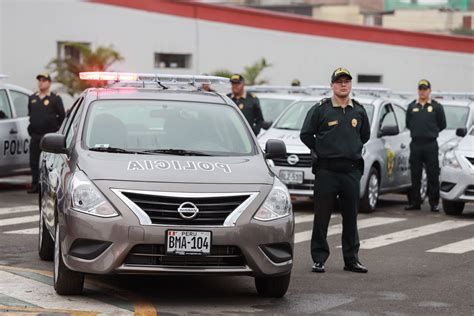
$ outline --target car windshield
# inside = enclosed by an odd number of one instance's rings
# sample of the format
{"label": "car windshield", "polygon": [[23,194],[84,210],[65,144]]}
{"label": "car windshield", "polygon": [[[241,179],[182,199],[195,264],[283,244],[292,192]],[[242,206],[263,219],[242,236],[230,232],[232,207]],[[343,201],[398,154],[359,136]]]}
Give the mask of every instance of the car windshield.
{"label": "car windshield", "polygon": [[445,113],[447,125],[446,129],[456,129],[460,127],[466,127],[466,124],[469,112],[469,108],[467,107],[462,106],[446,105],[443,104],[443,106]]}
{"label": "car windshield", "polygon": [[[302,127],[307,114],[311,107],[315,105],[318,101],[301,101],[303,102],[298,102],[291,106],[280,118],[277,122],[274,127],[278,129],[295,130],[301,130]],[[372,119],[374,109],[373,105],[367,104],[363,106],[366,110],[369,120],[370,124]]]}
{"label": "car windshield", "polygon": [[282,99],[261,97],[259,96],[260,105],[262,110],[263,117],[265,121],[272,122],[279,116],[288,105],[295,101],[295,99]]}
{"label": "car windshield", "polygon": [[90,107],[85,128],[85,146],[91,150],[124,153],[130,152],[185,155],[234,156],[250,155],[255,152],[254,146],[248,130],[236,109],[226,105],[205,103],[149,100],[102,100],[93,102]]}

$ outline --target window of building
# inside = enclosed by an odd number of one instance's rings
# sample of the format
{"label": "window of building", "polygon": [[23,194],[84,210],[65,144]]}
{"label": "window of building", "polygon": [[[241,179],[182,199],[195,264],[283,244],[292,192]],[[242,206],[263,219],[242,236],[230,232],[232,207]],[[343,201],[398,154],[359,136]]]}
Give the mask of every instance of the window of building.
{"label": "window of building", "polygon": [[382,75],[377,75],[363,74],[359,74],[357,77],[357,82],[360,83],[382,83]]}
{"label": "window of building", "polygon": [[[58,58],[63,59],[73,59],[78,62],[80,62],[82,58],[80,49],[70,44],[72,42],[58,42],[57,44]],[[90,46],[90,43],[79,43],[88,46]]]}
{"label": "window of building", "polygon": [[191,68],[191,62],[192,54],[185,54],[163,53],[155,53],[154,58],[154,67],[157,68]]}

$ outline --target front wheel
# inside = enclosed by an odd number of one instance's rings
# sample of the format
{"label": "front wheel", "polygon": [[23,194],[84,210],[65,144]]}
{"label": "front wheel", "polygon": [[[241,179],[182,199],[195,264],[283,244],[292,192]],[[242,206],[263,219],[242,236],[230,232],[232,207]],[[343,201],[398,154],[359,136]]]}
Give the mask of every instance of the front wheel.
{"label": "front wheel", "polygon": [[54,256],[54,242],[44,222],[43,211],[43,201],[41,197],[41,193],[40,192],[39,205],[39,214],[40,212],[39,221],[38,247],[38,253],[41,260],[52,261]]}
{"label": "front wheel", "polygon": [[286,293],[288,289],[291,277],[291,272],[285,275],[275,276],[259,277],[255,277],[255,284],[257,291],[259,295],[264,297],[279,298],[283,297]]}
{"label": "front wheel", "polygon": [[376,168],[372,167],[370,170],[367,180],[364,196],[362,198],[360,202],[360,212],[365,213],[371,213],[375,211],[379,195],[380,184],[379,179],[379,174]]}
{"label": "front wheel", "polygon": [[444,212],[448,215],[461,215],[463,211],[465,204],[465,202],[454,201],[446,200],[443,199],[442,201]]}
{"label": "front wheel", "polygon": [[56,228],[54,250],[54,288],[57,294],[62,295],[77,295],[82,293],[84,282],[84,274],[79,272],[73,271],[67,268],[64,263],[62,257],[62,253],[60,243],[60,231],[59,226],[60,225],[56,224]]}

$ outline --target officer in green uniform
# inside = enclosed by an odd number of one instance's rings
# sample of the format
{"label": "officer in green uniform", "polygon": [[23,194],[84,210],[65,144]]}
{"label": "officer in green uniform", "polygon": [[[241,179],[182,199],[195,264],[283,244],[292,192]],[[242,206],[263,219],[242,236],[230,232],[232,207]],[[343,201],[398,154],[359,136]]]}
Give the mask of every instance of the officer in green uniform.
{"label": "officer in green uniform", "polygon": [[368,117],[364,107],[355,100],[349,98],[352,86],[352,76],[346,68],[338,68],[333,73],[331,79],[332,97],[324,99],[310,109],[303,124],[300,137],[303,143],[316,154],[317,158],[313,163],[313,172],[315,176],[314,202],[315,212],[311,245],[311,253],[314,264],[312,268],[312,272],[325,272],[325,263],[330,253],[327,241],[327,231],[332,211],[336,208],[337,198],[339,196],[343,221],[342,247],[345,266],[344,270],[361,273],[367,273],[367,268],[361,264],[358,257],[359,243],[357,224],[357,218],[359,203],[360,181],[364,168],[362,153],[363,144],[370,139],[370,129]]}
{"label": "officer in green uniform", "polygon": [[28,193],[35,193],[39,192],[38,182],[39,172],[39,160],[41,152],[40,147],[40,142],[44,134],[52,132],[56,132],[59,128],[65,116],[65,113],[62,100],[58,95],[50,91],[51,81],[51,77],[47,72],[37,75],[39,91],[29,97],[28,108],[29,121],[28,132],[31,137],[29,150],[30,156],[30,165],[32,176],[32,186]]}
{"label": "officer in green uniform", "polygon": [[418,86],[418,100],[415,100],[408,106],[406,118],[406,126],[410,131],[412,140],[410,144],[410,156],[409,160],[411,172],[412,187],[409,205],[404,209],[409,210],[421,210],[421,202],[420,190],[423,165],[425,165],[427,177],[427,193],[429,200],[430,208],[432,212],[439,212],[439,173],[438,146],[437,139],[439,132],[446,128],[446,118],[442,105],[436,101],[430,99],[431,89],[431,83],[424,79],[419,81]]}
{"label": "officer in green uniform", "polygon": [[263,116],[258,98],[254,94],[245,92],[245,79],[239,74],[235,74],[230,77],[231,87],[232,93],[227,95],[240,109],[250,125],[255,135],[258,135],[261,129],[264,122]]}

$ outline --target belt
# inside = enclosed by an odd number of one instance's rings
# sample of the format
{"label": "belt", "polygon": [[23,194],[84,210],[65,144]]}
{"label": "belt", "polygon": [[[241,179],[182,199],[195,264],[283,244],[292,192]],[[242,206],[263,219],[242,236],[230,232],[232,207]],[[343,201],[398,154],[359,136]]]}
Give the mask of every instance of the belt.
{"label": "belt", "polygon": [[363,160],[361,159],[356,160],[341,158],[318,158],[316,163],[316,167],[319,168],[325,169],[336,172],[348,172],[359,169],[360,169],[362,165],[362,171],[363,169]]}
{"label": "belt", "polygon": [[413,138],[412,141],[413,143],[422,144],[426,144],[434,142],[436,142],[436,138],[416,137],[418,138]]}

